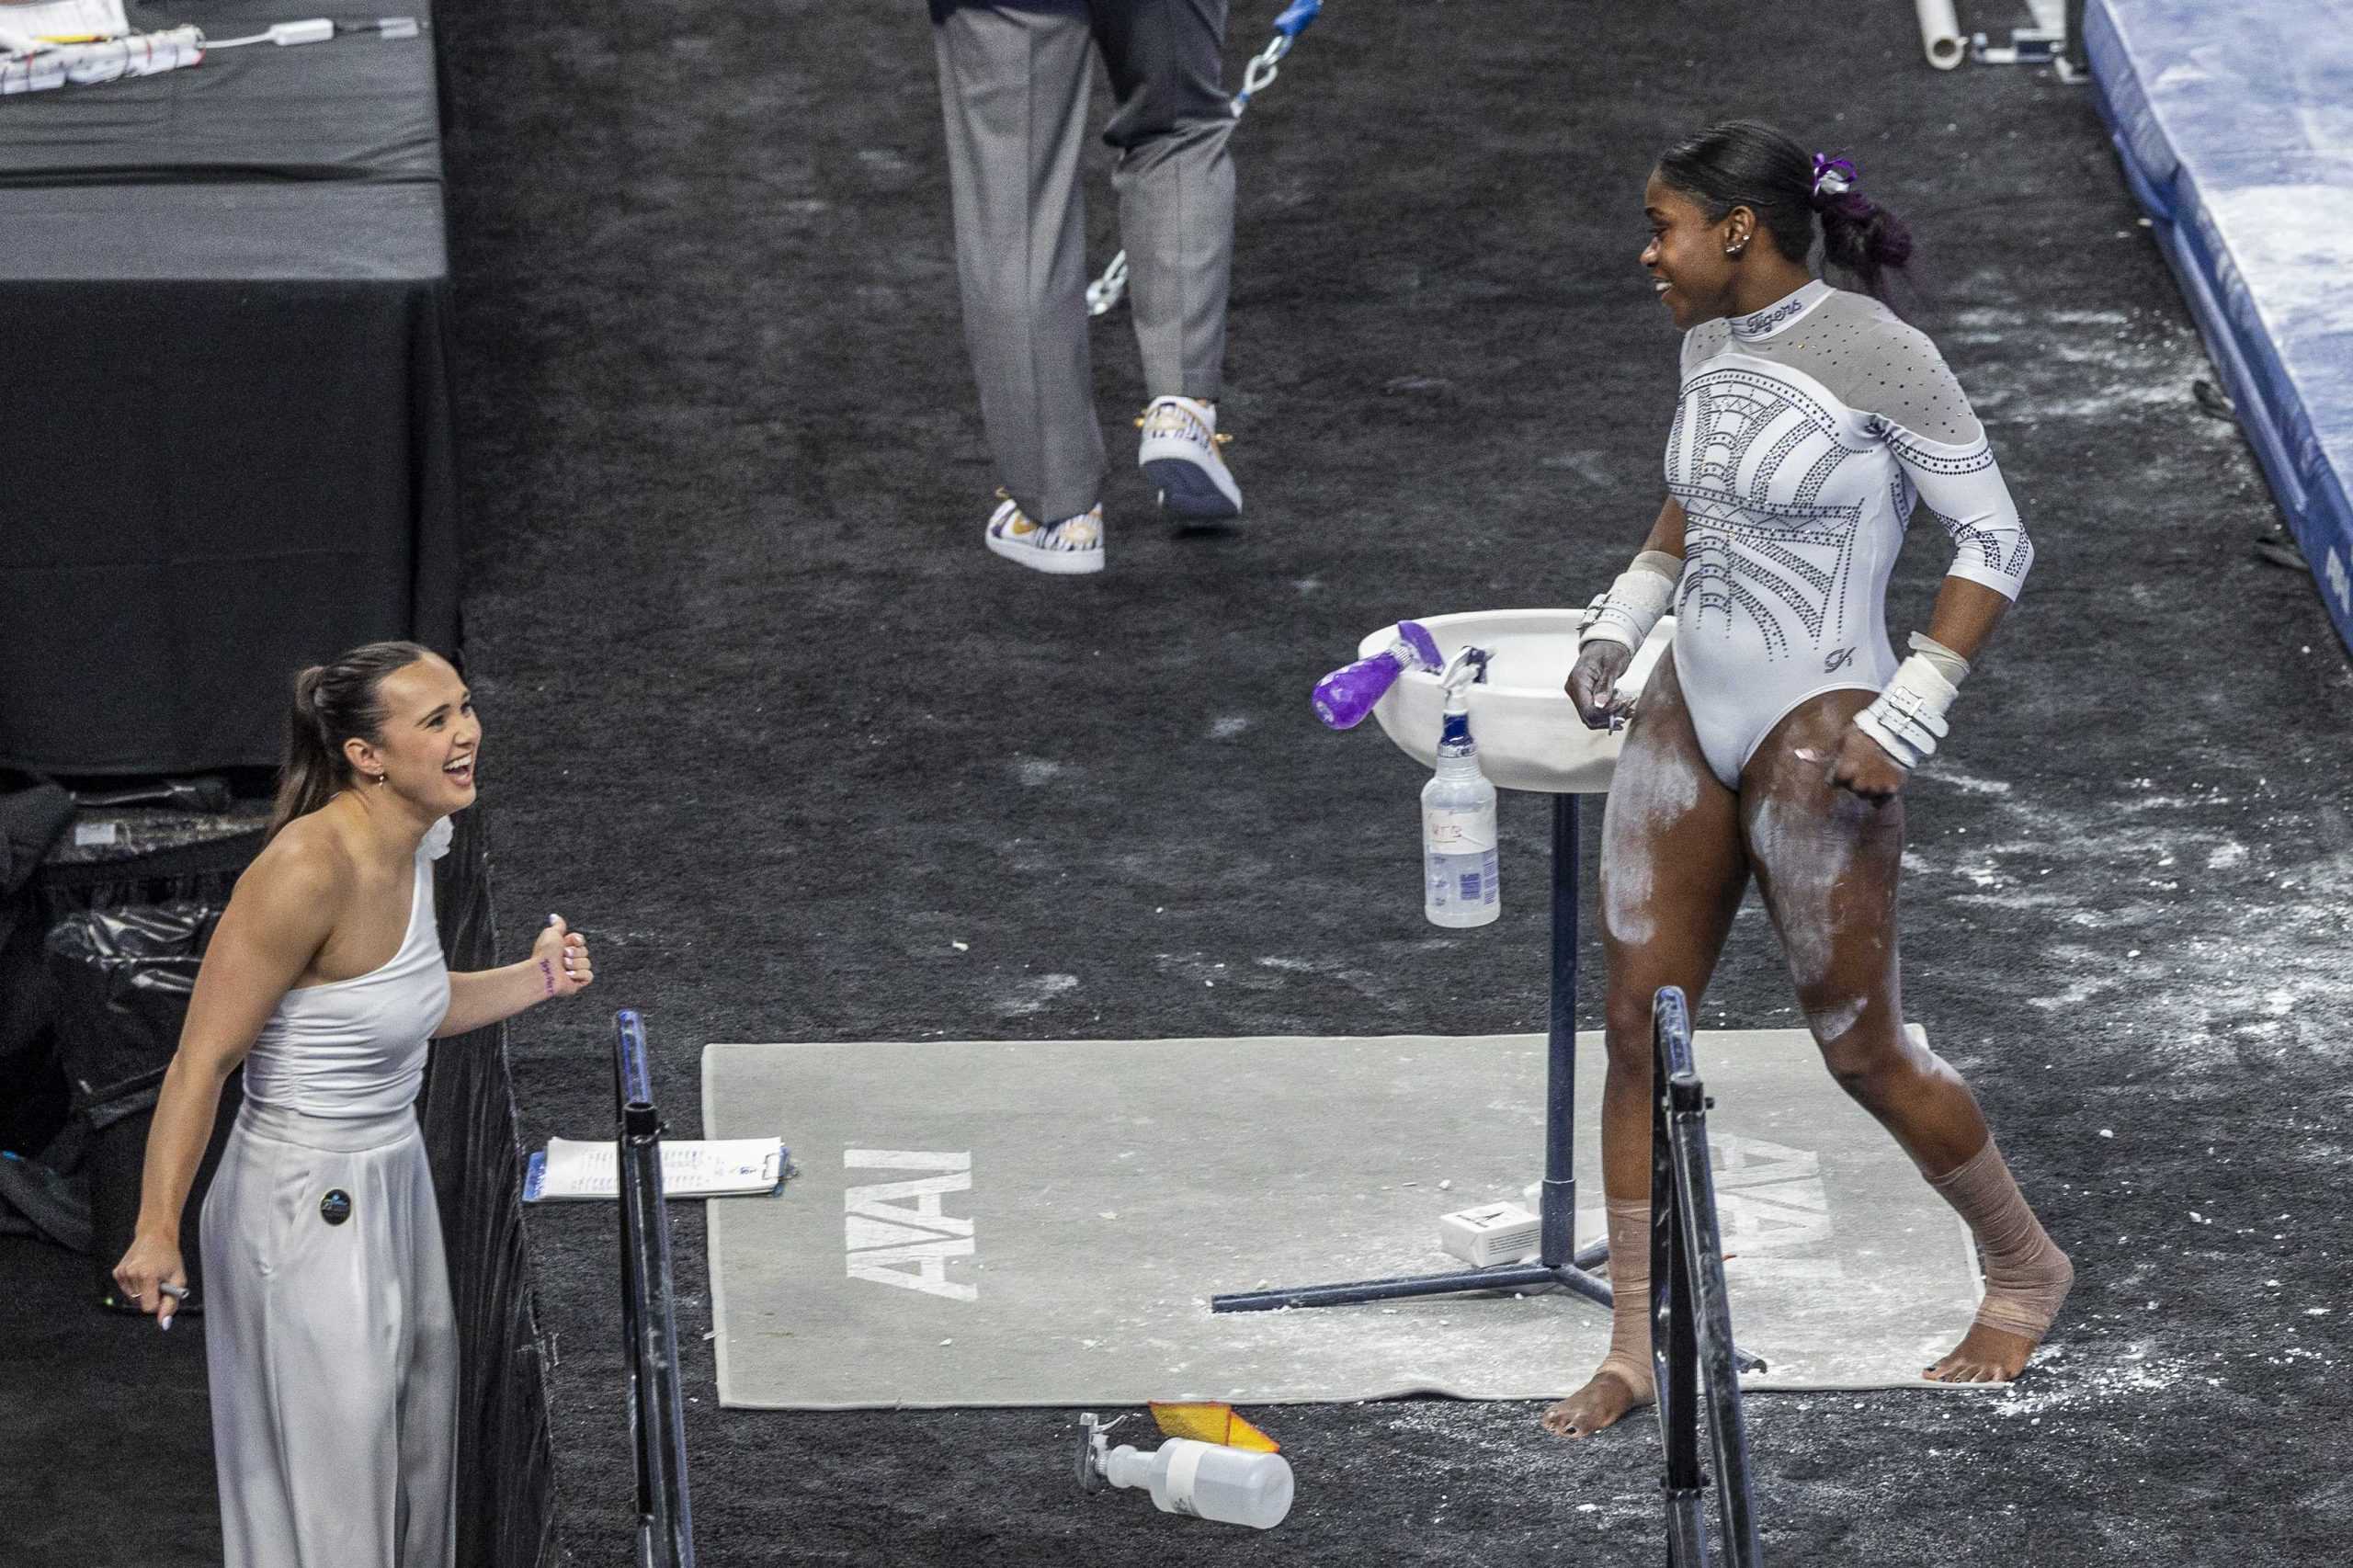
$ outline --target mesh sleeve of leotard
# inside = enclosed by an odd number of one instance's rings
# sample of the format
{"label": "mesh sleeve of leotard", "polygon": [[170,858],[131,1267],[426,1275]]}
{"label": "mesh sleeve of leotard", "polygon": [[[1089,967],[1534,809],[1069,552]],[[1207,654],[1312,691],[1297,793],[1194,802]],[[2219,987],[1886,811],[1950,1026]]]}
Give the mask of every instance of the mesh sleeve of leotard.
{"label": "mesh sleeve of leotard", "polygon": [[1947,574],[1979,582],[2015,599],[2031,565],[2035,548],[1984,437],[1966,446],[1931,441],[1890,422],[1883,426],[1883,437],[1922,502],[1937,517],[1954,544],[1956,554]]}
{"label": "mesh sleeve of leotard", "polygon": [[[1765,338],[1735,344],[1737,351],[1788,366],[1812,378],[1865,420],[1888,446],[1919,499],[1937,516],[1957,551],[1949,574],[1979,582],[2015,599],[2033,559],[2033,546],[1968,399],[1933,342],[1875,299],[1836,290],[1807,315]],[[1686,380],[1730,342],[1728,325],[1716,321],[1695,327],[1684,337],[1682,365]]]}
{"label": "mesh sleeve of leotard", "polygon": [[1848,379],[1858,394],[1849,403],[1868,411],[1922,503],[1938,517],[1957,551],[1948,574],[1983,584],[2015,599],[2035,556],[2033,543],[1966,395],[1929,338],[1889,314],[1864,333]]}

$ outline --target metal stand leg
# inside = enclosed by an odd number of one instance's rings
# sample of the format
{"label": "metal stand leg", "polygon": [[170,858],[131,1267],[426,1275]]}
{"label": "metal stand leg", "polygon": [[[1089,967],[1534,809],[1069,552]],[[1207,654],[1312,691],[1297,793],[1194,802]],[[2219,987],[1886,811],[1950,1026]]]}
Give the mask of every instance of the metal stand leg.
{"label": "metal stand leg", "polygon": [[1354,1304],[1433,1295],[1562,1287],[1607,1307],[1613,1301],[1608,1280],[1586,1272],[1607,1258],[1607,1243],[1598,1240],[1582,1251],[1574,1250],[1575,1180],[1574,1166],[1575,1017],[1577,985],[1580,803],[1576,794],[1552,796],[1552,943],[1549,1033],[1545,1166],[1540,1203],[1540,1256],[1535,1262],[1438,1274],[1213,1295],[1211,1310],[1222,1312]]}

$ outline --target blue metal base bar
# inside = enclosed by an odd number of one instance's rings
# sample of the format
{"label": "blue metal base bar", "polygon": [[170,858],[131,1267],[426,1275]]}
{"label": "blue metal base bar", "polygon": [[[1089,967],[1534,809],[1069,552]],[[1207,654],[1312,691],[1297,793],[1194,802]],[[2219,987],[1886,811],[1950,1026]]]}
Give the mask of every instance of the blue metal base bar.
{"label": "blue metal base bar", "polygon": [[1609,1285],[1574,1267],[1548,1267],[1539,1262],[1440,1274],[1223,1294],[1211,1297],[1211,1311],[1221,1312],[1245,1312],[1344,1305],[1463,1292],[1526,1291],[1532,1289],[1564,1288],[1607,1307],[1612,1302]]}

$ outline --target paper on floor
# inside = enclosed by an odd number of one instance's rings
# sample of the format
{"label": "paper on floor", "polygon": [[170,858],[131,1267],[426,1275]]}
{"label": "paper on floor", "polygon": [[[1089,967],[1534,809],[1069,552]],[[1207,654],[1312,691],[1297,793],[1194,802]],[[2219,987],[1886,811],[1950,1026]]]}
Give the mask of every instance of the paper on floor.
{"label": "paper on floor", "polygon": [[[779,1138],[664,1142],[661,1146],[665,1196],[671,1199],[756,1194],[775,1191],[787,1173],[787,1152]],[[547,1150],[531,1155],[523,1201],[615,1199],[619,1196],[618,1152],[615,1142],[551,1139]]]}

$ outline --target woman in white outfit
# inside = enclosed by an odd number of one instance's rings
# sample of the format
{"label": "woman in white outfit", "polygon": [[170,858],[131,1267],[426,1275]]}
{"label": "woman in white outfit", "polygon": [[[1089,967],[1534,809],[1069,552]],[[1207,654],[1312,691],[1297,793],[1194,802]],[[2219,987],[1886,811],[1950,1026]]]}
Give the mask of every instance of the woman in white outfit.
{"label": "woman in white outfit", "polygon": [[263,850],[240,879],[206,955],[152,1124],[136,1236],[114,1272],[123,1290],[168,1329],[187,1283],[177,1243],[183,1209],[230,1071],[244,1062],[244,1103],[202,1209],[208,1370],[228,1568],[446,1568],[454,1556],[452,1498],[459,1353],[434,1192],[415,1108],[431,1038],[461,1035],[590,984],[586,943],[553,916],[523,963],[452,975],[438,947],[430,863],[449,847],[451,813],[474,803],[482,728],[462,679],[448,662],[413,643],[366,645],[298,677],[277,808]]}

